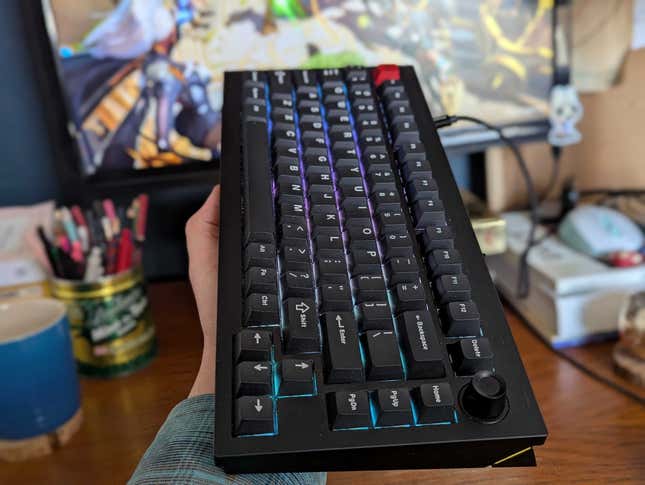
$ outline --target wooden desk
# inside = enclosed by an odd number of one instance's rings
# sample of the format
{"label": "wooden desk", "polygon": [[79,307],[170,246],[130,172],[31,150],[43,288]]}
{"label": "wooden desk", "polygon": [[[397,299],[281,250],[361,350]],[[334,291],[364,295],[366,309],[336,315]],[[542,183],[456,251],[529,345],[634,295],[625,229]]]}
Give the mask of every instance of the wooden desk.
{"label": "wooden desk", "polygon": [[[538,464],[537,468],[473,469],[413,471],[330,473],[328,482],[333,485],[352,484],[491,483],[506,480],[521,484],[562,482],[587,483],[608,483],[645,482],[645,409],[639,403],[592,379],[547,349],[513,314],[509,314],[510,323],[550,433],[545,446],[536,449]],[[187,395],[198,368],[201,349],[201,334],[189,286],[182,282],[151,285],[149,290],[158,331],[160,354],[149,367],[129,377],[107,381],[82,379],[84,424],[68,445],[50,456],[18,464],[0,464],[0,483],[59,484],[114,484],[126,481],[172,407]]]}

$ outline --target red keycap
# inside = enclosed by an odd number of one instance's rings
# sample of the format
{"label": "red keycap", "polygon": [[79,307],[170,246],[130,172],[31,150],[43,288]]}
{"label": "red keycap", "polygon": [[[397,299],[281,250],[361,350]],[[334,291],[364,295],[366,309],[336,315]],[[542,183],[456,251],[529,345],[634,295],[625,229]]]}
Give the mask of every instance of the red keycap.
{"label": "red keycap", "polygon": [[384,82],[390,80],[400,80],[400,73],[398,65],[388,64],[383,64],[374,68],[372,75],[373,75],[374,83],[377,88]]}

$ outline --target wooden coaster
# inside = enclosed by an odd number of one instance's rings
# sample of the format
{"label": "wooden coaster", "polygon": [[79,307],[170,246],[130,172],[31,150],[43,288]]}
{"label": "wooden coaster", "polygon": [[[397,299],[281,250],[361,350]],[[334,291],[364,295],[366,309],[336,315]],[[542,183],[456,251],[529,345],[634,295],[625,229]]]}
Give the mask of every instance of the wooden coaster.
{"label": "wooden coaster", "polygon": [[83,420],[82,411],[80,408],[69,420],[52,432],[34,437],[20,440],[0,440],[0,461],[16,462],[50,454],[57,448],[61,447],[67,443],[80,427]]}

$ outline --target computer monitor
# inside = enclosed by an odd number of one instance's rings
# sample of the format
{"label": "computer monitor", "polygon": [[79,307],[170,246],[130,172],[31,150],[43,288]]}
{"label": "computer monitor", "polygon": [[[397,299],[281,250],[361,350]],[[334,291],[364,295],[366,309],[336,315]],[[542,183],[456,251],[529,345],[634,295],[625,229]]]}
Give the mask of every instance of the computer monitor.
{"label": "computer monitor", "polygon": [[[81,175],[95,178],[125,176],[133,172],[159,173],[169,169],[174,172],[215,165],[219,156],[223,73],[227,70],[285,68],[314,68],[390,63],[415,65],[433,115],[445,113],[474,115],[492,123],[509,127],[508,135],[526,137],[543,136],[547,128],[548,96],[553,80],[553,0],[249,0],[242,2],[211,0],[43,0],[47,31],[51,40],[72,131],[77,142]],[[486,144],[494,138],[476,127],[454,128],[443,131],[444,144],[449,148]]]}

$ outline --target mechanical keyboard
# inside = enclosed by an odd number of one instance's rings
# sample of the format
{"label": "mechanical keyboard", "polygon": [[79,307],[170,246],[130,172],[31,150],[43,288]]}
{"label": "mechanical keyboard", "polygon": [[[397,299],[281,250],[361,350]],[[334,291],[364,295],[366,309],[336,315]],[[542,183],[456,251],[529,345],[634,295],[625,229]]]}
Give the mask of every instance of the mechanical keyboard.
{"label": "mechanical keyboard", "polygon": [[216,389],[215,461],[228,472],[305,471],[535,465],[533,446],[544,443],[547,432],[466,213],[413,68],[385,65],[368,68],[226,73],[224,87]]}

